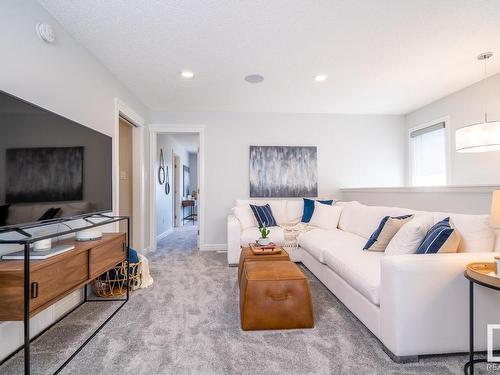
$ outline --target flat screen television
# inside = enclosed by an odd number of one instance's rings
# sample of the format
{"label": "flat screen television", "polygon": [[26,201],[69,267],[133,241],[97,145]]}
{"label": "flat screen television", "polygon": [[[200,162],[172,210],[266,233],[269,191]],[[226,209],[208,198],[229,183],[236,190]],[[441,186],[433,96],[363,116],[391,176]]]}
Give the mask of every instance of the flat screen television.
{"label": "flat screen television", "polygon": [[92,213],[112,210],[112,138],[108,136],[4,92],[0,90],[0,227],[10,226],[63,217],[72,217]]}

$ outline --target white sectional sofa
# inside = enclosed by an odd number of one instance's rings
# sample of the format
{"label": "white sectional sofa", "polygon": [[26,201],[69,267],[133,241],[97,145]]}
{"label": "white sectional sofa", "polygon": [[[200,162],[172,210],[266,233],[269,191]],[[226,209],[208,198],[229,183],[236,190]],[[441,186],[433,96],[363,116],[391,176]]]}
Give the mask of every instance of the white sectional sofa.
{"label": "white sectional sofa", "polygon": [[[387,353],[396,361],[416,360],[420,355],[464,352],[468,351],[468,282],[463,275],[466,264],[475,261],[492,261],[500,247],[496,232],[490,227],[488,215],[469,215],[433,212],[418,212],[403,208],[366,206],[356,202],[337,202],[343,206],[337,230],[314,229],[300,235],[298,239],[298,248],[290,252],[292,260],[303,263],[382,343]],[[434,223],[449,216],[462,237],[458,253],[387,255],[383,252],[363,251],[363,247],[384,216],[397,216],[406,214],[431,215]],[[475,287],[475,350],[486,350],[486,324],[500,324],[500,293],[481,287]],[[235,215],[229,214],[228,219],[228,263],[233,266],[238,263],[241,248],[259,237],[257,227],[243,227]],[[301,220],[303,201],[289,200],[260,201],[255,204],[270,204],[278,224]],[[284,242],[284,230],[280,227],[271,227],[271,241],[278,243]],[[238,200],[237,207],[249,206],[249,200]]]}

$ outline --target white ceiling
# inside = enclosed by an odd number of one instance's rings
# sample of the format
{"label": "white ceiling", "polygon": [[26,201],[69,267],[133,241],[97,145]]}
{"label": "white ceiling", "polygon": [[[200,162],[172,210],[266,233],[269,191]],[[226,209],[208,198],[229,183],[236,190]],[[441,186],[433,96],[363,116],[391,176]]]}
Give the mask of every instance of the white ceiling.
{"label": "white ceiling", "polygon": [[[496,53],[490,68],[491,73],[500,72],[500,0],[494,0],[262,0],[243,1],[227,0],[201,0],[165,1],[139,0],[38,0],[78,40],[118,77],[121,81],[153,110],[217,110],[255,112],[363,113],[404,114],[482,79],[482,67],[476,60],[476,55],[484,51],[492,51]],[[262,84],[248,84],[242,78],[252,72],[266,76]],[[182,79],[178,73],[183,69],[193,70],[197,76],[191,80]],[[327,73],[328,79],[322,83],[314,82],[312,76],[319,73]]]}

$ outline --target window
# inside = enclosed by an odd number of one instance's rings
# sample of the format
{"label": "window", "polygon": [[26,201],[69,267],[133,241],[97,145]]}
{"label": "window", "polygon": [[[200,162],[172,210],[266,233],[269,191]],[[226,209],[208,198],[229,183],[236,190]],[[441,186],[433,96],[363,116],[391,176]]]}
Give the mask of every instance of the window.
{"label": "window", "polygon": [[447,165],[448,163],[447,157],[448,153],[447,126],[445,121],[438,121],[411,129],[409,133],[410,151],[410,183],[414,186],[431,186],[446,185],[448,181]]}

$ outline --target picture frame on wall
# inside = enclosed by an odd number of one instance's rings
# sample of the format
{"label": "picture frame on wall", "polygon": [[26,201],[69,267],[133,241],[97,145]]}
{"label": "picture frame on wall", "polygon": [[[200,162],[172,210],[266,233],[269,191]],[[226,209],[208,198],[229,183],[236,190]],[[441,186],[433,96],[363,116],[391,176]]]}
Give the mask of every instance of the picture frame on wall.
{"label": "picture frame on wall", "polygon": [[318,195],[317,178],[317,146],[250,146],[250,171],[249,175],[250,189],[250,197],[254,198],[261,197],[278,197],[282,198],[301,197],[315,197]]}

